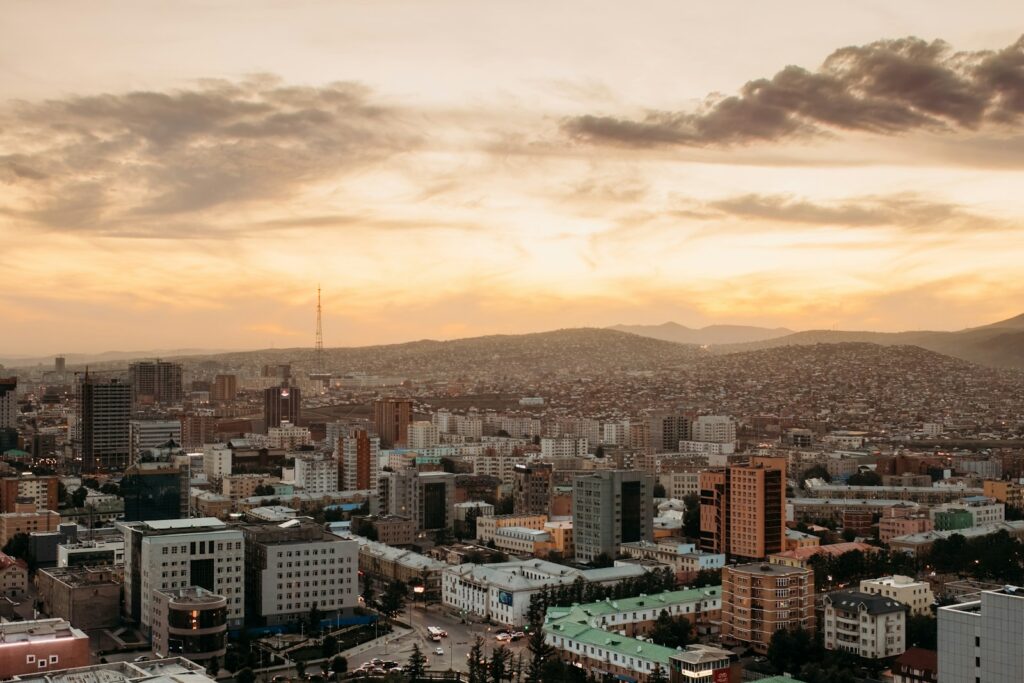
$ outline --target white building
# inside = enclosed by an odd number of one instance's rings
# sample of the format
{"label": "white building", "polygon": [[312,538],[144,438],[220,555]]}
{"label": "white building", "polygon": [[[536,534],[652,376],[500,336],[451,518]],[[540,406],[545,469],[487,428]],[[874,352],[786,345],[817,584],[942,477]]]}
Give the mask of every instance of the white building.
{"label": "white building", "polygon": [[588,449],[588,441],[586,438],[568,437],[546,437],[541,439],[541,455],[543,459],[557,458],[586,457]]}
{"label": "white building", "polygon": [[699,495],[700,488],[699,483],[700,472],[674,472],[662,474],[657,479],[665,489],[666,498],[682,500],[688,495]]}
{"label": "white building", "polygon": [[135,453],[145,449],[157,448],[172,440],[176,443],[181,444],[181,422],[177,420],[132,420],[130,424],[132,444]]}
{"label": "white building", "polygon": [[232,474],[232,450],[227,444],[219,443],[214,444],[205,444],[203,447],[203,470],[207,477],[211,481],[219,481],[221,478]]}
{"label": "white building", "polygon": [[518,627],[527,625],[527,615],[531,596],[547,587],[571,584],[579,577],[588,582],[615,583],[624,579],[642,575],[646,570],[634,564],[595,570],[580,570],[538,559],[484,565],[470,563],[445,567],[442,573],[442,603],[447,607],[493,621],[500,624]]}
{"label": "white building", "polygon": [[923,423],[922,428],[922,435],[927,438],[935,438],[944,433],[944,427],[942,423],[934,422],[929,423]]}
{"label": "white building", "polygon": [[116,526],[123,532],[125,541],[125,613],[139,624],[144,633],[150,634],[153,609],[153,590],[168,589],[200,586],[226,598],[229,627],[240,627],[244,620],[244,542],[241,530],[228,526],[219,519],[207,517],[143,522],[117,522]]}
{"label": "white building", "polygon": [[929,583],[925,581],[919,581],[907,576],[895,575],[876,579],[868,579],[860,581],[860,591],[867,593],[879,595],[898,601],[908,606],[911,615],[929,615],[935,599]]}
{"label": "white building", "polygon": [[679,442],[678,449],[680,453],[691,454],[695,453],[713,455],[729,455],[735,453],[735,442],[699,441],[685,440]]}
{"label": "white building", "polygon": [[482,438],[483,432],[483,422],[480,418],[467,416],[453,415],[451,423],[451,432],[468,440],[478,440]]}
{"label": "white building", "polygon": [[1024,588],[1007,586],[999,590],[981,592],[980,600],[940,607],[938,611],[938,683],[1000,683],[1021,680],[1024,663]]}
{"label": "white building", "polygon": [[551,534],[545,530],[540,530],[521,527],[504,527],[495,532],[493,540],[497,549],[513,555],[537,555],[537,544],[551,543]]}
{"label": "white building", "polygon": [[439,444],[439,430],[432,422],[423,420],[412,422],[408,428],[408,449],[414,449],[428,448]]}
{"label": "white building", "polygon": [[125,545],[124,540],[110,539],[106,540],[82,541],[73,543],[57,545],[57,567],[82,566],[97,566],[124,565]]}
{"label": "white building", "polygon": [[879,595],[850,590],[833,592],[824,596],[824,644],[826,649],[844,651],[869,659],[879,659],[897,656],[906,650],[905,636],[908,607],[901,602]]}
{"label": "white building", "polygon": [[277,524],[252,524],[241,527],[246,539],[247,589],[251,591],[256,614],[264,624],[274,625],[306,618],[314,605],[328,618],[343,613],[351,613],[358,604],[359,543],[327,532],[310,519],[293,519]]}
{"label": "white building", "polygon": [[295,458],[295,485],[301,487],[305,493],[324,493],[338,490],[338,463],[336,459],[319,455],[302,455]]}
{"label": "white building", "polygon": [[933,507],[929,512],[931,518],[934,524],[938,513],[962,510],[968,512],[972,519],[971,527],[976,527],[991,524],[997,524],[1005,521],[1005,505],[985,496],[975,496],[966,498],[959,502],[947,503]]}
{"label": "white building", "polygon": [[287,421],[283,421],[279,426],[269,428],[267,435],[267,447],[277,449],[293,449],[312,444],[312,440],[309,428],[297,426]]}
{"label": "white building", "polygon": [[736,422],[728,416],[699,416],[692,424],[692,440],[702,442],[731,443],[736,441]]}
{"label": "white building", "polygon": [[439,433],[451,433],[452,416],[453,417],[451,412],[447,410],[440,410],[432,415],[431,421],[438,430]]}

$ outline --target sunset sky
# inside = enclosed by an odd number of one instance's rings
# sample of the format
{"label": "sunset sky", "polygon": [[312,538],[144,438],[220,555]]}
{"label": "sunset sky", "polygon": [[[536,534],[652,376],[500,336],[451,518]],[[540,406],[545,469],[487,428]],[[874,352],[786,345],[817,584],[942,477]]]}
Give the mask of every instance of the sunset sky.
{"label": "sunset sky", "polygon": [[452,1],[12,2],[0,4],[0,252],[3,256],[0,353],[9,355],[192,347],[234,349],[312,345],[317,284],[323,286],[325,344],[339,346],[628,323],[736,323],[808,329],[959,329],[1024,313],[1024,3],[905,1],[773,3]]}

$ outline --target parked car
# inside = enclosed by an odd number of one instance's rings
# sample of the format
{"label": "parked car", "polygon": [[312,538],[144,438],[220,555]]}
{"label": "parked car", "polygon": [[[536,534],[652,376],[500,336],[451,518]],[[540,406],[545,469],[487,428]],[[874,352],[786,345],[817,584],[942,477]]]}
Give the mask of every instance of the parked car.
{"label": "parked car", "polygon": [[149,660],[149,657],[145,655],[141,655],[134,658],[133,662],[144,662]]}
{"label": "parked car", "polygon": [[444,648],[439,646],[437,648],[436,646],[434,653],[439,656],[444,654]]}

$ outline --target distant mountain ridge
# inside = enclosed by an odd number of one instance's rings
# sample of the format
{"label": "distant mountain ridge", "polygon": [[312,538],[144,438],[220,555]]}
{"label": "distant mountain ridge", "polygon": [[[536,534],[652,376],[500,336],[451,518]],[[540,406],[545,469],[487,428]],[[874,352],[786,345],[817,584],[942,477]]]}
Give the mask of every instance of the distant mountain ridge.
{"label": "distant mountain ridge", "polygon": [[698,328],[692,328],[673,322],[668,322],[658,325],[616,325],[607,329],[634,334],[641,336],[684,344],[713,345],[759,342],[778,338],[793,334],[795,332],[787,328],[767,328],[751,326],[719,324]]}
{"label": "distant mountain ridge", "polygon": [[1012,318],[982,326],[956,331],[911,331],[892,333],[861,331],[808,330],[772,339],[743,343],[720,345],[711,349],[712,353],[735,353],[783,346],[828,343],[866,342],[885,346],[898,345],[911,345],[979,364],[997,367],[1024,368],[1024,314]]}

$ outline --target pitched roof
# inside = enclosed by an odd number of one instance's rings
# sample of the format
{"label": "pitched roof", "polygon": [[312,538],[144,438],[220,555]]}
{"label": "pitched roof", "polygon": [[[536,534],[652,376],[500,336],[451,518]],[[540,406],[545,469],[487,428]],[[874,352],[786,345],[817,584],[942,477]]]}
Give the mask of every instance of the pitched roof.
{"label": "pitched roof", "polygon": [[868,614],[876,615],[909,610],[907,606],[899,601],[876,594],[854,590],[830,592],[825,598],[826,602],[836,608],[846,611],[858,611],[862,609],[866,610]]}

